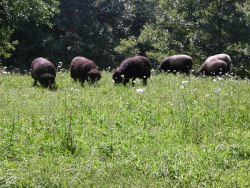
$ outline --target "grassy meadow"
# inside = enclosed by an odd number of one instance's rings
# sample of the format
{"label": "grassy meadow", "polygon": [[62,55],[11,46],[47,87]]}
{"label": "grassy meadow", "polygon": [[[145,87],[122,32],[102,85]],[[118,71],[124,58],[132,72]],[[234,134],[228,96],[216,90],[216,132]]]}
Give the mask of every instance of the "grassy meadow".
{"label": "grassy meadow", "polygon": [[73,83],[68,73],[57,73],[56,81],[58,88],[52,91],[38,87],[32,87],[33,81],[30,75],[0,74],[0,187],[250,187],[250,80],[240,80],[230,77],[226,78],[196,77],[191,76],[158,74],[151,77],[147,86],[143,86],[141,80],[136,80],[135,86],[114,86],[111,73],[103,72],[102,78],[97,85],[86,84],[82,88],[79,83]]}

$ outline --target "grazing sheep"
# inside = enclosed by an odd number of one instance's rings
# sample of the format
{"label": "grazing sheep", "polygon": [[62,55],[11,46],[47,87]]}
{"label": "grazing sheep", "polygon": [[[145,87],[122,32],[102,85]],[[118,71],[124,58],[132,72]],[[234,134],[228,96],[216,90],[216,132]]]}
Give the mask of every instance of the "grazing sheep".
{"label": "grazing sheep", "polygon": [[216,59],[218,60],[213,60],[204,62],[198,70],[194,72],[194,75],[199,76],[197,75],[203,74],[209,76],[219,76],[224,75],[227,71],[228,70],[227,67],[227,63],[221,60],[220,60]]}
{"label": "grazing sheep", "polygon": [[149,59],[143,56],[135,56],[133,57],[132,57],[125,59],[113,73],[113,80],[114,80],[116,84],[121,83],[122,83],[125,85],[130,81],[128,80],[132,78],[132,83],[134,86],[134,80],[137,78],[143,79],[143,82],[145,86],[147,83],[147,78],[150,78],[151,74],[151,64]]}
{"label": "grazing sheep", "polygon": [[190,56],[186,55],[172,55],[174,56],[169,56],[164,59],[160,64],[158,67],[159,72],[160,71],[162,70],[166,72],[170,72],[176,74],[176,72],[189,74],[192,67],[192,58]]}
{"label": "grazing sheep", "polygon": [[31,64],[31,75],[34,80],[34,84],[32,85],[36,86],[37,84],[37,80],[44,88],[51,87],[55,82],[56,73],[56,69],[55,67],[51,62],[44,58],[40,57],[33,60]]}
{"label": "grazing sheep", "polygon": [[216,54],[218,55],[209,56],[206,60],[205,62],[208,62],[214,60],[221,60],[225,62],[226,62],[227,66],[227,68],[226,72],[230,73],[231,71],[231,66],[232,62],[230,56],[226,54]]}
{"label": "grazing sheep", "polygon": [[90,81],[93,83],[101,79],[101,74],[98,67],[97,66],[93,61],[88,59],[84,57],[78,56],[80,57],[75,57],[71,62],[70,68],[70,72],[71,78],[73,78],[76,83],[78,79],[82,86],[85,81],[85,80]]}

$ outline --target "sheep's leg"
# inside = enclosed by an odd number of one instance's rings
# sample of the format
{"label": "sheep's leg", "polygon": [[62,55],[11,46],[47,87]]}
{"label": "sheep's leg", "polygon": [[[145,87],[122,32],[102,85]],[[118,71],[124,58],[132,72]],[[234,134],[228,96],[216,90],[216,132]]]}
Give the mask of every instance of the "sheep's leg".
{"label": "sheep's leg", "polygon": [[129,78],[125,77],[123,82],[124,86],[129,82]]}
{"label": "sheep's leg", "polygon": [[37,83],[37,79],[35,79],[33,84],[33,88],[34,87],[38,85]]}
{"label": "sheep's leg", "polygon": [[81,79],[83,80],[80,80],[81,86],[83,86],[85,81],[85,79]]}
{"label": "sheep's leg", "polygon": [[147,77],[143,77],[143,84],[146,85],[147,85]]}

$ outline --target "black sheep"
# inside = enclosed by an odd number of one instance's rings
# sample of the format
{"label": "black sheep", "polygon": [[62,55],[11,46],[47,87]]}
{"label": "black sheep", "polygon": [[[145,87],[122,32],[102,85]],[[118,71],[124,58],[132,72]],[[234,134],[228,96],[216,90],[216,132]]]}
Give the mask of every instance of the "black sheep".
{"label": "black sheep", "polygon": [[220,60],[216,59],[218,60],[213,60],[204,62],[198,70],[194,72],[194,75],[198,76],[198,75],[202,74],[210,76],[219,76],[223,75],[227,72],[228,68],[227,67],[227,63],[221,60]]}
{"label": "black sheep", "polygon": [[34,80],[34,84],[32,85],[36,86],[37,84],[37,80],[44,88],[51,87],[55,82],[56,73],[56,69],[55,67],[51,62],[44,58],[40,57],[33,60],[31,64],[31,75]]}
{"label": "black sheep", "polygon": [[101,79],[101,74],[99,69],[95,63],[91,60],[88,59],[84,57],[78,56],[80,57],[75,57],[71,62],[70,68],[70,72],[71,78],[73,78],[76,83],[78,79],[82,86],[85,81],[85,80],[90,81],[93,83]]}
{"label": "black sheep", "polygon": [[169,56],[162,60],[159,66],[158,65],[158,70],[160,71],[162,70],[166,72],[170,72],[176,74],[177,72],[182,73],[184,73],[189,74],[192,67],[192,58],[190,56],[186,55],[172,55],[174,56]]}
{"label": "black sheep", "polygon": [[149,59],[143,56],[135,56],[133,57],[132,57],[125,59],[113,73],[113,80],[114,80],[116,84],[121,83],[122,83],[125,85],[130,81],[128,80],[132,78],[132,84],[134,84],[134,80],[137,78],[143,79],[143,82],[145,86],[147,83],[147,79],[150,78],[151,74],[151,63]]}
{"label": "black sheep", "polygon": [[230,56],[226,54],[216,54],[218,55],[214,55],[207,58],[205,62],[207,62],[215,60],[221,60],[225,62],[226,62],[227,66],[227,68],[226,72],[230,73],[231,69],[231,66],[232,62]]}

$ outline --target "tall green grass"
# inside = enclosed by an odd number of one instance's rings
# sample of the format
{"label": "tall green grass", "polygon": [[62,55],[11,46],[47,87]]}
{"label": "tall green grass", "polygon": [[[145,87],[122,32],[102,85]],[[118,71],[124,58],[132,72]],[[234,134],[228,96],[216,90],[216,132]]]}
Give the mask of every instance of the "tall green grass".
{"label": "tall green grass", "polygon": [[68,73],[58,73],[56,80],[57,84],[57,90],[52,91],[38,87],[32,87],[33,79],[28,75],[22,76],[18,75],[0,74],[0,187],[250,187],[250,84],[248,80],[238,80],[230,77],[224,79],[205,77],[196,78],[191,76],[158,74],[151,77],[146,87],[140,80],[136,80],[135,86],[114,86],[111,77],[111,73],[104,72],[102,78],[97,85],[85,84],[83,88],[77,83],[73,83]]}

